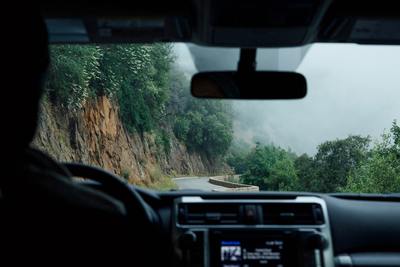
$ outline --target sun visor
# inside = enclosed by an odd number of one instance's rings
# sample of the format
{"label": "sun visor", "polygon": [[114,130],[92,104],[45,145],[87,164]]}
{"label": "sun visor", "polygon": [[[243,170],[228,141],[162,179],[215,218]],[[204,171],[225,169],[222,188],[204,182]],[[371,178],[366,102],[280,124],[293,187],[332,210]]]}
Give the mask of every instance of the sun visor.
{"label": "sun visor", "polygon": [[87,17],[83,18],[51,18],[45,20],[48,28],[50,43],[141,43],[167,41],[188,41],[190,36],[190,30],[186,20],[176,17]]}

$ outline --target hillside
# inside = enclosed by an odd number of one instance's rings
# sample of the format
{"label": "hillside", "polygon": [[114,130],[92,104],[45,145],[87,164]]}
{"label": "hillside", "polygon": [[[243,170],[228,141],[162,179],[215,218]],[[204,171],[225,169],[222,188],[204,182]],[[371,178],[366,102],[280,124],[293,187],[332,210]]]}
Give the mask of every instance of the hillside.
{"label": "hillside", "polygon": [[[317,146],[315,155],[298,154],[257,136],[254,129],[245,125],[263,124],[276,113],[261,114],[252,101],[243,106],[236,103],[233,111],[232,102],[193,99],[189,92],[190,72],[177,63],[181,60],[171,44],[136,45],[79,46],[65,45],[51,46],[51,63],[42,103],[42,113],[39,130],[34,144],[59,160],[81,162],[102,167],[123,177],[132,183],[160,189],[169,189],[175,187],[170,177],[197,175],[241,174],[239,182],[258,186],[261,190],[284,191],[350,192],[387,193],[400,191],[400,127],[395,119],[389,131],[384,132],[380,139],[373,139],[369,136],[351,135],[345,138],[326,140]],[[251,142],[244,142],[237,130],[234,136],[234,125],[239,122],[242,128],[252,133]],[[239,107],[250,113],[250,117],[237,116]],[[260,132],[261,137],[269,136],[274,128],[270,127]],[[190,54],[186,54],[185,61],[191,61]],[[299,137],[304,136],[296,132]]]}
{"label": "hillside", "polygon": [[136,184],[159,188],[168,188],[173,186],[168,177],[184,175],[206,175],[226,173],[230,170],[225,163],[224,157],[232,138],[232,126],[228,108],[222,104],[208,101],[196,103],[189,94],[187,77],[177,69],[171,50],[168,46],[110,46],[106,47],[90,46],[63,46],[52,46],[52,63],[42,104],[42,111],[37,136],[33,144],[58,160],[80,162],[103,167],[123,177]]}

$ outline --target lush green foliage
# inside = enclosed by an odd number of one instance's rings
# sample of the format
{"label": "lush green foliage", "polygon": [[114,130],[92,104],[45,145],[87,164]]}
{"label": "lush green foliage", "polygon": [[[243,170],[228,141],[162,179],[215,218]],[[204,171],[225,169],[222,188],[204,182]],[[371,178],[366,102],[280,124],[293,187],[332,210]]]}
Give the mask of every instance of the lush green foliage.
{"label": "lush green foliage", "polygon": [[169,155],[171,151],[171,142],[170,138],[168,134],[165,130],[161,128],[156,133],[155,138],[155,142],[159,149],[160,147],[164,153],[164,154]]}
{"label": "lush green foliage", "polygon": [[323,192],[335,192],[346,185],[348,177],[360,164],[363,161],[367,158],[368,147],[371,139],[358,136],[349,136],[348,138],[325,142],[318,147],[318,151],[314,159],[314,163],[312,167],[313,175],[318,179],[315,182],[318,189]]}
{"label": "lush green foliage", "polygon": [[226,157],[227,164],[231,166],[236,174],[243,174],[245,173],[247,169],[247,165],[248,165],[246,161],[248,155],[251,151],[251,148],[248,143],[247,143],[240,139],[234,139],[230,148],[228,152],[227,159]]}
{"label": "lush green foliage", "polygon": [[319,146],[316,155],[311,157],[306,154],[295,156],[289,151],[269,145],[262,146],[259,144],[248,153],[232,153],[228,161],[235,171],[242,174],[242,182],[258,185],[263,189],[270,190],[290,190],[324,192],[354,192],[379,193],[400,192],[400,128],[395,121],[390,131],[382,136],[382,140],[372,145],[369,137],[354,136],[325,142]]}
{"label": "lush green foliage", "polygon": [[120,115],[128,130],[150,131],[155,128],[159,119],[164,116],[165,106],[168,99],[169,73],[170,65],[172,61],[171,46],[164,44],[157,44],[153,45],[123,45],[89,46],[63,45],[51,47],[51,65],[47,87],[52,100],[69,109],[80,109],[87,100],[97,95],[106,95],[115,99],[120,107]]}
{"label": "lush green foliage", "polygon": [[116,86],[120,90],[110,89],[117,93],[121,113],[121,118],[130,131],[137,129],[141,131],[149,131],[155,128],[160,119],[164,117],[165,106],[168,98],[168,87],[169,65],[172,59],[170,56],[170,47],[165,45],[155,45],[151,47],[134,45],[128,46],[116,46],[119,52],[115,55],[111,50],[111,53],[116,63],[112,65],[107,64],[107,66],[115,75],[116,79],[122,82]]}
{"label": "lush green foliage", "polygon": [[168,154],[171,149],[170,135],[167,130],[171,127],[177,138],[185,143],[190,150],[200,152],[211,158],[224,156],[230,146],[232,139],[232,123],[229,106],[219,101],[204,101],[194,100],[189,93],[189,78],[173,65],[175,59],[172,52],[172,46],[167,44],[139,45],[131,44],[129,45],[113,45],[89,46],[65,45],[51,46],[51,59],[52,63],[46,88],[51,100],[69,110],[77,110],[83,107],[86,102],[98,96],[103,95],[110,97],[118,104],[120,117],[126,128],[130,132],[136,131],[140,133],[151,132],[155,134],[155,144]]}
{"label": "lush green foliage", "polygon": [[242,176],[242,182],[257,185],[263,190],[267,190],[278,191],[283,190],[285,191],[290,190],[294,190],[297,183],[297,177],[293,162],[286,150],[272,146],[262,146],[257,144],[255,148],[249,153],[245,160],[247,163],[247,167],[246,171]]}
{"label": "lush green foliage", "polygon": [[174,82],[173,95],[175,96],[170,106],[170,111],[174,116],[174,132],[176,137],[182,141],[184,141],[190,150],[203,153],[211,158],[219,157],[226,154],[231,144],[233,138],[232,121],[230,106],[221,101],[205,100],[200,101],[193,98],[188,95],[189,79],[182,74],[177,74],[174,78]]}
{"label": "lush green foliage", "polygon": [[347,183],[342,190],[348,192],[382,193],[400,192],[400,127],[394,121],[392,127],[389,133],[384,134],[381,142],[375,144],[374,148],[370,152],[368,156],[355,170],[349,177]]}
{"label": "lush green foliage", "polygon": [[92,92],[91,83],[100,77],[100,63],[99,61],[102,56],[102,50],[97,46],[83,46],[63,45],[61,46],[51,46],[51,54],[52,64],[48,76],[47,85],[46,87],[50,97],[53,101],[57,101],[61,105],[69,109],[79,109],[88,99]]}
{"label": "lush green foliage", "polygon": [[192,151],[199,152],[211,159],[221,160],[226,156],[227,163],[241,176],[242,182],[259,185],[263,190],[295,190],[325,192],[366,192],[370,193],[393,192],[400,192],[400,128],[395,121],[389,132],[384,134],[381,140],[372,144],[369,137],[354,136],[325,142],[318,146],[316,154],[312,157],[306,154],[298,156],[291,152],[275,146],[258,144],[254,147],[250,148],[238,143],[232,144],[233,137],[231,109],[225,102],[208,100],[201,101],[191,98],[189,91],[189,77],[173,66],[174,59],[171,46],[166,44],[153,45],[93,45],[79,46],[65,45],[51,46],[51,56],[52,62],[46,86],[48,96],[51,101],[69,110],[79,110],[90,100],[102,95],[110,97],[119,106],[121,119],[128,131],[141,133],[150,132],[154,134],[156,146],[168,155],[171,150],[171,132]]}

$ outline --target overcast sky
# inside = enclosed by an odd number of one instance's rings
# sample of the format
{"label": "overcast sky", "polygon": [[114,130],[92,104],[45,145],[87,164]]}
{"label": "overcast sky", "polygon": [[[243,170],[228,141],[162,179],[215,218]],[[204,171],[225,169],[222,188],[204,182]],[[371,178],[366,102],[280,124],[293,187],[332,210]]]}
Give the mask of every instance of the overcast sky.
{"label": "overcast sky", "polygon": [[251,136],[249,132],[273,142],[285,148],[289,147],[298,153],[306,152],[311,154],[315,153],[317,145],[324,141],[339,138],[344,138],[351,134],[369,135],[378,139],[385,129],[390,128],[392,121],[400,118],[400,47],[392,46],[364,46],[344,44],[316,44],[311,47],[297,70],[306,76],[308,83],[308,94],[304,100],[287,101],[239,102],[234,104],[238,121],[236,129],[238,133],[248,126],[247,139]]}
{"label": "overcast sky", "polygon": [[[348,44],[314,44],[309,50],[297,70],[306,76],[308,83],[308,94],[304,100],[280,101],[234,101],[235,119],[235,133],[237,137],[250,141],[255,138],[274,143],[285,148],[290,148],[299,154],[305,152],[311,154],[315,153],[317,145],[327,140],[346,137],[351,134],[369,135],[378,139],[385,129],[389,129],[393,120],[400,119],[400,47],[394,46],[363,46]],[[190,55],[185,47],[180,47],[180,52],[182,63],[194,68]],[[266,58],[258,59],[260,66]]]}

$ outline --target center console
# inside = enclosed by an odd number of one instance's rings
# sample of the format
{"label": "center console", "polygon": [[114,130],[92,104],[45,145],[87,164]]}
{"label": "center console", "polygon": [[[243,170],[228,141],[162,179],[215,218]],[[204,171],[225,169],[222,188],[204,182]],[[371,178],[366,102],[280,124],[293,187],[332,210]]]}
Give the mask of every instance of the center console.
{"label": "center console", "polygon": [[273,267],[334,267],[331,236],[325,201],[317,197],[301,196],[292,199],[258,200],[216,199],[204,199],[200,197],[182,197],[174,201],[174,213],[173,235],[175,239],[176,266],[217,267],[256,267],[260,266]]}

